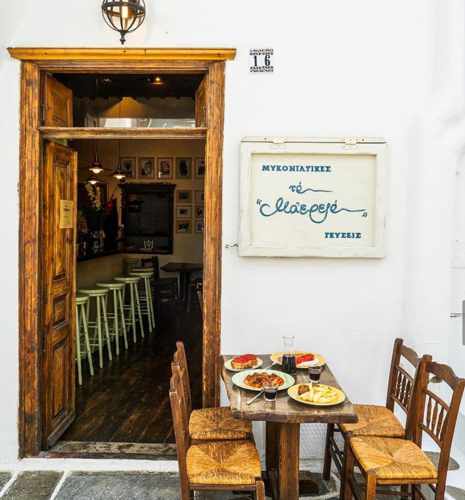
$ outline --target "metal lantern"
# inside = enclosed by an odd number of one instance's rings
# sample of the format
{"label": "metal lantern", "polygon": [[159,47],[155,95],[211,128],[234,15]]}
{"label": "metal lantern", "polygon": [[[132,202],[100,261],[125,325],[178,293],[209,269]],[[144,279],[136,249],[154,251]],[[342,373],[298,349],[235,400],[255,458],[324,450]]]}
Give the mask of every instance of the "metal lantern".
{"label": "metal lantern", "polygon": [[102,7],[102,15],[107,25],[114,30],[119,32],[121,36],[120,40],[123,45],[126,40],[125,38],[126,34],[134,31],[139,28],[145,19],[146,10],[144,0],[103,0]]}

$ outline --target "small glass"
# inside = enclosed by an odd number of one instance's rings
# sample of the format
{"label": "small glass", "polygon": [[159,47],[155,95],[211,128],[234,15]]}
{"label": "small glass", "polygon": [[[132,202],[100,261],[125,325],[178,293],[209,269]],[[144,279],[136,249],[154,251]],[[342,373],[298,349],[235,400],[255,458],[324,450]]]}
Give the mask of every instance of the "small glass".
{"label": "small glass", "polygon": [[265,401],[270,402],[274,402],[276,399],[278,388],[277,386],[270,382],[265,382],[263,385],[264,397]]}
{"label": "small glass", "polygon": [[311,382],[316,384],[317,385],[319,384],[321,376],[321,374],[323,370],[321,366],[316,366],[312,367],[309,367],[308,372],[309,378]]}
{"label": "small glass", "polygon": [[283,344],[282,367],[283,371],[287,373],[292,374],[296,372],[295,342],[295,336],[282,336]]}

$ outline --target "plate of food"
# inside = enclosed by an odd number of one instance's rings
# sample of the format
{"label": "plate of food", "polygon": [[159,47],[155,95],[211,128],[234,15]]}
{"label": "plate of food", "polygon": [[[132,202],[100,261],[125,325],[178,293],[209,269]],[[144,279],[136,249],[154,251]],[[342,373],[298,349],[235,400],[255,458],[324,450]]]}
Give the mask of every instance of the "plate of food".
{"label": "plate of food", "polygon": [[253,369],[261,367],[263,364],[263,360],[255,355],[251,354],[245,354],[243,355],[236,356],[226,361],[225,362],[225,368],[230,371],[238,372],[242,371],[246,369]]}
{"label": "plate of food", "polygon": [[295,384],[295,380],[291,375],[275,370],[265,370],[256,369],[252,370],[245,370],[235,374],[232,378],[233,384],[241,388],[253,391],[262,391],[264,383],[270,383],[276,386],[279,391],[287,389]]}
{"label": "plate of food", "polygon": [[[305,351],[295,351],[296,361],[296,367],[299,369],[305,369],[311,367],[320,366],[324,366],[326,363],[326,359],[322,355]],[[277,353],[273,353],[270,357],[273,363],[280,365],[282,364],[282,360],[283,352],[279,352]]]}
{"label": "plate of food", "polygon": [[346,398],[344,392],[337,388],[323,384],[298,384],[288,388],[288,395],[294,400],[304,404],[315,406],[332,406],[340,404],[344,402]]}

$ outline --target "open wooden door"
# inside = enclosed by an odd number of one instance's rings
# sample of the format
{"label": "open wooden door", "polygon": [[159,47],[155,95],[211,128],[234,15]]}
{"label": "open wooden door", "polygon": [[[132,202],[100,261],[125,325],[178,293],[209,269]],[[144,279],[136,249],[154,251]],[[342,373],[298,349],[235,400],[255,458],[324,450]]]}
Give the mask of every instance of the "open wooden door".
{"label": "open wooden door", "polygon": [[75,374],[74,351],[75,325],[75,249],[77,153],[65,146],[53,143],[45,143],[45,150],[43,176],[43,224],[42,228],[43,246],[42,264],[43,280],[43,389],[43,447],[48,448],[54,445],[73,420],[75,416]]}
{"label": "open wooden door", "polygon": [[53,127],[73,127],[73,95],[71,90],[51,76],[47,74],[44,79],[43,100],[43,125]]}

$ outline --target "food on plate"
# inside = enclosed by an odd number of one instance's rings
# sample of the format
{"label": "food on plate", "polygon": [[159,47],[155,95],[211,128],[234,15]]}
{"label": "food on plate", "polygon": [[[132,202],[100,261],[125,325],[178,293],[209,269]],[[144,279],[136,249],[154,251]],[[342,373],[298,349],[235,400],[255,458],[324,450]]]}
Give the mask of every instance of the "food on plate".
{"label": "food on plate", "polygon": [[246,376],[244,380],[244,384],[250,387],[257,389],[262,389],[265,383],[278,387],[284,384],[285,382],[283,378],[273,373],[265,372],[256,372]]}
{"label": "food on plate", "polygon": [[310,386],[306,384],[300,384],[298,388],[298,394],[299,396],[310,390]]}
{"label": "food on plate", "polygon": [[299,398],[303,401],[311,403],[326,404],[332,403],[337,400],[340,396],[340,391],[332,387],[324,385],[310,385],[312,386],[305,385],[306,389],[308,387],[307,391],[301,393],[299,388],[298,392]]}
{"label": "food on plate", "polygon": [[258,361],[257,356],[256,356],[252,354],[247,354],[238,356],[232,358],[231,363],[232,368],[237,369],[243,369],[252,368],[256,366]]}
{"label": "food on plate", "polygon": [[300,364],[314,361],[315,357],[315,355],[311,353],[307,353],[305,354],[296,356],[296,364],[298,365]]}

